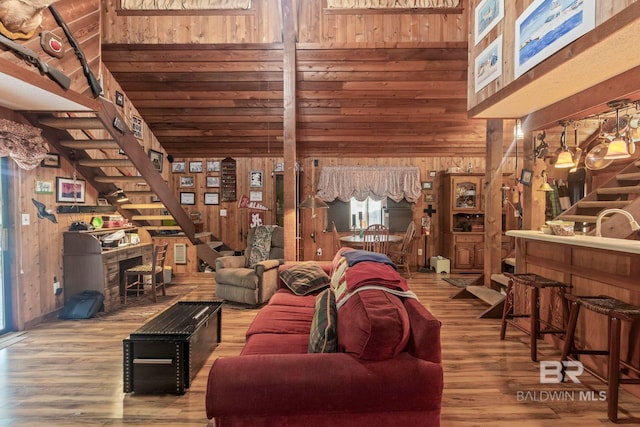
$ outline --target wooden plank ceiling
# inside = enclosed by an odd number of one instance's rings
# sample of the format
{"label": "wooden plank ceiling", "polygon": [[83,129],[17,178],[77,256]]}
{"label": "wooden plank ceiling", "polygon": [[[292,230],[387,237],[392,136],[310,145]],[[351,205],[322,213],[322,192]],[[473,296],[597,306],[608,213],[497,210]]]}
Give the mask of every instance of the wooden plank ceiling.
{"label": "wooden plank ceiling", "polygon": [[[299,156],[357,156],[361,157],[428,156],[485,156],[485,121],[467,119],[467,43],[426,44],[388,48],[320,48],[316,45],[297,45],[297,150]],[[104,45],[102,53],[104,62],[168,153],[176,157],[232,156],[273,157],[282,156],[283,128],[283,87],[282,76],[283,50],[281,44],[209,45],[194,44],[176,45]]]}

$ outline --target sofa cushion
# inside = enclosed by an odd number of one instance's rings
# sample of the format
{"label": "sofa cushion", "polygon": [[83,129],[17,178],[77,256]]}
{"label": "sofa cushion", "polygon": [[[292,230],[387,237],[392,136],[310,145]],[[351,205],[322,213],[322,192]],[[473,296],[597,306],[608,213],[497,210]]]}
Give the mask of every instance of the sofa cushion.
{"label": "sofa cushion", "polygon": [[311,326],[308,345],[308,353],[332,353],[337,351],[337,310],[334,292],[330,288],[323,291],[316,297],[314,315]]}
{"label": "sofa cushion", "polygon": [[314,307],[307,307],[285,306],[268,304],[260,310],[246,332],[247,337],[256,334],[265,333],[288,334],[307,334],[308,337],[314,312]]}
{"label": "sofa cushion", "polygon": [[262,355],[271,354],[275,355],[286,354],[306,354],[309,340],[308,334],[283,334],[263,333],[250,336],[247,340],[245,345],[241,351],[241,355]]}
{"label": "sofa cushion", "polygon": [[223,268],[216,271],[215,279],[217,283],[222,283],[226,285],[236,286],[251,289],[256,289],[258,285],[258,277],[255,273],[255,270],[250,268]]}
{"label": "sofa cushion", "polygon": [[370,360],[383,360],[392,358],[399,354],[406,346],[409,338],[410,325],[407,312],[400,299],[396,296],[380,290],[364,290],[353,295],[349,299],[340,309],[338,315],[338,350],[351,354],[361,359]]}
{"label": "sofa cushion", "polygon": [[328,286],[330,282],[329,276],[326,273],[318,264],[312,261],[302,262],[280,272],[280,277],[284,284],[296,295],[306,295],[322,289]]}
{"label": "sofa cushion", "polygon": [[276,292],[269,301],[269,305],[293,306],[298,307],[307,307],[314,308],[316,295],[312,294],[303,296],[299,296],[295,295],[287,288],[283,288],[276,291]]}

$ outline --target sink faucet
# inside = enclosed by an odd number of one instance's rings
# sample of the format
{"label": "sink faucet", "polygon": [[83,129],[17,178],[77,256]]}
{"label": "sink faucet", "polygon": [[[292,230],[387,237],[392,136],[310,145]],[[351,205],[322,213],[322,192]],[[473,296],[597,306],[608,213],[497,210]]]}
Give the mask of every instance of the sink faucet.
{"label": "sink faucet", "polygon": [[631,213],[625,210],[616,208],[612,208],[610,209],[606,209],[599,214],[596,221],[596,237],[602,237],[601,232],[601,224],[603,217],[609,214],[614,213],[619,213],[624,215],[628,218],[632,231],[640,230],[640,225],[636,222],[635,218],[631,214]]}

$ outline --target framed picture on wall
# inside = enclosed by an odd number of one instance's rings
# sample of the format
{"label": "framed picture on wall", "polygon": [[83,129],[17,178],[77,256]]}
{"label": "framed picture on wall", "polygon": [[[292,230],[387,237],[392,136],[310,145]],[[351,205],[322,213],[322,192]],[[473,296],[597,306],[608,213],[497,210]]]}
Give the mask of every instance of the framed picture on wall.
{"label": "framed picture on wall", "polygon": [[201,161],[193,161],[189,162],[189,172],[194,173],[199,173],[203,171],[203,162]]}
{"label": "framed picture on wall", "polygon": [[205,193],[204,194],[204,204],[207,205],[219,205],[219,193],[217,192],[207,192]]}
{"label": "framed picture on wall", "polygon": [[183,205],[195,205],[195,193],[193,192],[180,192],[180,203]]}
{"label": "framed picture on wall", "polygon": [[182,173],[186,172],[186,163],[183,161],[177,162],[179,161],[174,161],[172,164],[172,172],[175,173]]}
{"label": "framed picture on wall", "polygon": [[191,176],[182,176],[184,177],[180,177],[180,187],[194,187],[194,178]]}
{"label": "framed picture on wall", "polygon": [[477,45],[489,32],[492,29],[504,18],[504,0],[482,0],[475,9],[474,14],[474,44]]}
{"label": "framed picture on wall", "polygon": [[44,158],[42,159],[40,163],[42,167],[59,168],[61,167],[59,154],[55,153],[46,153]]}
{"label": "framed picture on wall", "polygon": [[207,176],[206,181],[206,186],[209,187],[220,187],[220,177],[216,176]]}
{"label": "framed picture on wall", "polygon": [[475,78],[474,83],[475,93],[479,92],[479,91],[502,74],[502,35],[500,35],[484,50],[475,58],[474,74]]}
{"label": "framed picture on wall", "polygon": [[263,172],[261,171],[255,171],[255,170],[250,172],[250,187],[262,187],[263,185]]}
{"label": "framed picture on wall", "polygon": [[161,152],[151,149],[148,150],[148,155],[157,172],[162,172],[163,168],[163,155]]}
{"label": "framed picture on wall", "polygon": [[56,177],[56,202],[85,203],[86,184],[84,180],[78,179],[73,179],[60,177]]}
{"label": "framed picture on wall", "polygon": [[520,182],[524,185],[530,186],[532,182],[533,176],[533,171],[528,169],[522,169],[521,173]]}
{"label": "framed picture on wall", "polygon": [[207,164],[206,168],[207,172],[219,172],[220,170],[220,161],[207,161]]}
{"label": "framed picture on wall", "polygon": [[595,16],[596,4],[595,0],[583,0],[575,3],[574,7],[565,7],[564,2],[544,0],[534,0],[515,21],[515,52],[514,77],[517,78],[550,56],[574,41],[595,27]]}

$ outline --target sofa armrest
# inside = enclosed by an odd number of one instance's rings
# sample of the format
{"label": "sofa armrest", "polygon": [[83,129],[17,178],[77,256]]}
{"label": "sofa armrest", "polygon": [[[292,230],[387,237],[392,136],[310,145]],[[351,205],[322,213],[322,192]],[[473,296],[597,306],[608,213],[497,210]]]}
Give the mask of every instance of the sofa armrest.
{"label": "sofa armrest", "polygon": [[268,260],[261,261],[255,264],[254,268],[256,272],[259,276],[265,271],[270,270],[276,268],[281,264],[281,260],[277,259],[266,259]]}
{"label": "sofa armrest", "polygon": [[218,257],[215,262],[216,264],[216,270],[224,268],[241,268],[245,267],[245,256],[224,256],[222,257]]}
{"label": "sofa armrest", "polygon": [[231,416],[264,416],[308,414],[327,414],[344,412],[359,413],[374,412],[383,407],[389,411],[418,411],[440,409],[443,386],[443,373],[441,365],[417,359],[407,353],[402,353],[393,359],[382,361],[363,361],[344,353],[314,354],[248,355],[216,359],[209,373],[206,397],[206,412],[208,418]]}

